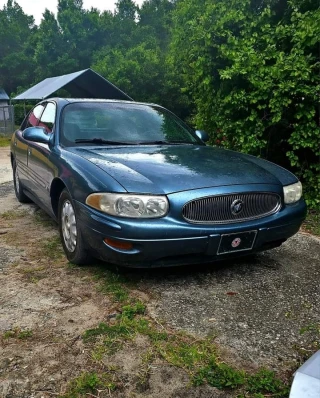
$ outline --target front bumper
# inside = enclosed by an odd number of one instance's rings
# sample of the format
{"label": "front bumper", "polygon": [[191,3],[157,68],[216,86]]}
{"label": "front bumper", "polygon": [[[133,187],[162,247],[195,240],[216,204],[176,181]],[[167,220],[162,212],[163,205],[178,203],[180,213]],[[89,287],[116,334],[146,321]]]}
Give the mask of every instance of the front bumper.
{"label": "front bumper", "polygon": [[[77,215],[81,230],[88,247],[96,257],[114,264],[133,267],[158,267],[172,265],[182,265],[200,263],[206,263],[269,249],[280,245],[287,239],[297,233],[306,215],[305,201],[301,200],[293,205],[284,207],[279,213],[260,219],[235,224],[221,225],[196,225],[168,216],[163,218],[150,220],[135,220],[111,217],[94,210],[80,202],[75,202]],[[217,256],[221,235],[244,232],[253,230],[258,231],[251,251],[234,252]],[[132,243],[133,248],[129,250],[115,249],[104,242],[105,237]]]}

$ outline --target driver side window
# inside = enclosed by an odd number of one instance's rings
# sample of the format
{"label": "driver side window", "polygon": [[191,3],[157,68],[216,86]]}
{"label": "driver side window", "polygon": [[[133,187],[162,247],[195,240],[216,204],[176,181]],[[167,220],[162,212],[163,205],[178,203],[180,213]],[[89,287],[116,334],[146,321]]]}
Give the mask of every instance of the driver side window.
{"label": "driver side window", "polygon": [[24,126],[23,125],[23,130],[26,128],[31,127],[38,126],[40,117],[43,111],[44,107],[43,103],[39,105],[37,105],[30,113]]}

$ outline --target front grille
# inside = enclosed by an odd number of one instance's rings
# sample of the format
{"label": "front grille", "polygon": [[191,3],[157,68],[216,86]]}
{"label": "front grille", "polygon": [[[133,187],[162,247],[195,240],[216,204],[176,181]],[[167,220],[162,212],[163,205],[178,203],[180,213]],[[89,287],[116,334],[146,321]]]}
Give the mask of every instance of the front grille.
{"label": "front grille", "polygon": [[213,196],[198,199],[191,201],[184,205],[182,212],[183,217],[189,222],[194,223],[207,224],[205,223],[215,224],[219,224],[240,222],[265,217],[275,213],[281,209],[281,199],[279,195],[275,193],[241,193],[239,194],[233,194]]}

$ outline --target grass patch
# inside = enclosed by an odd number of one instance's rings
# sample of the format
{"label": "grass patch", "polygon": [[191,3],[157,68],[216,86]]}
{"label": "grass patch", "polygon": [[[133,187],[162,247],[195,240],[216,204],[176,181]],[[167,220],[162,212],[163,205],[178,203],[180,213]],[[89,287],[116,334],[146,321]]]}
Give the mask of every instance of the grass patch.
{"label": "grass patch", "polygon": [[94,269],[95,276],[94,274],[94,279],[99,281],[98,291],[102,292],[103,294],[107,294],[111,296],[112,300],[116,302],[123,303],[130,302],[129,292],[128,288],[123,285],[129,281],[121,275],[114,273],[110,271],[102,271],[99,269]]}
{"label": "grass patch", "polygon": [[84,341],[94,341],[99,336],[103,336],[99,343],[94,349],[92,355],[93,359],[100,361],[105,354],[112,354],[121,349],[125,341],[132,340],[138,333],[148,329],[149,326],[143,318],[135,318],[135,315],[142,314],[145,312],[145,306],[140,302],[138,302],[132,306],[128,305],[123,307],[123,312],[118,317],[115,324],[111,325],[104,323],[100,323],[97,328],[91,329],[86,331],[83,336]]}
{"label": "grass patch", "polygon": [[316,336],[320,337],[320,323],[317,324],[315,323],[307,325],[306,326],[301,328],[299,332],[301,336],[307,332],[311,332],[310,331],[316,334]]}
{"label": "grass patch", "polygon": [[26,210],[10,210],[1,214],[0,217],[1,218],[5,220],[14,220],[25,217],[26,216],[29,214]]}
{"label": "grass patch", "polygon": [[117,318],[114,324],[101,323],[97,328],[86,331],[83,337],[85,342],[94,341],[99,337],[99,342],[93,352],[93,359],[101,360],[105,354],[112,354],[117,350],[123,347],[124,343],[134,339],[138,335],[148,336],[149,340],[149,352],[153,352],[150,360],[145,362],[137,381],[137,387],[143,390],[147,385],[150,362],[157,357],[165,361],[169,364],[185,370],[189,375],[194,387],[206,383],[219,389],[234,390],[242,397],[264,397],[266,393],[276,397],[288,397],[288,387],[275,377],[275,373],[268,370],[262,369],[255,374],[249,374],[242,370],[237,369],[222,362],[218,357],[214,343],[211,338],[198,340],[182,332],[168,332],[159,329],[159,325],[154,322],[145,315],[145,306],[140,301],[122,307],[121,313]]}
{"label": "grass patch", "polygon": [[135,379],[135,389],[140,393],[142,393],[148,390],[150,386],[149,382],[152,369],[152,365],[151,367],[152,362],[156,359],[156,355],[154,351],[151,349],[139,357],[141,358],[141,364],[139,367],[139,369]]}
{"label": "grass patch", "polygon": [[[300,329],[299,333],[302,335],[308,334],[311,341],[310,341],[309,345],[306,350],[304,349],[306,348],[302,348],[302,350],[309,352],[309,356],[311,351],[311,353],[312,353],[320,349],[320,323],[313,323],[305,326]],[[297,347],[301,354],[301,347]],[[303,356],[304,358],[306,353],[304,351]],[[305,360],[307,359],[309,358],[305,358]]]}
{"label": "grass patch", "polygon": [[22,274],[26,277],[29,282],[36,283],[40,280],[46,277],[46,269],[44,266],[41,266],[37,267],[33,267],[35,268],[30,267],[18,269],[20,270],[18,272]]}
{"label": "grass patch", "polygon": [[10,146],[11,139],[11,135],[10,137],[8,136],[0,136],[0,147],[6,147]]}
{"label": "grass patch", "polygon": [[312,234],[320,237],[320,211],[318,210],[309,210],[305,221],[303,225],[303,229]]}
{"label": "grass patch", "polygon": [[61,398],[76,398],[92,396],[96,396],[103,391],[107,391],[109,395],[116,389],[117,385],[115,381],[113,376],[107,373],[100,374],[94,373],[85,372],[70,382],[65,393],[59,396]]}
{"label": "grass patch", "polygon": [[44,226],[45,227],[57,227],[57,223],[48,215],[42,210],[40,208],[39,210],[35,212],[34,217],[36,223]]}
{"label": "grass patch", "polygon": [[144,304],[142,302],[138,301],[133,305],[129,305],[122,307],[122,317],[125,319],[133,320],[136,315],[141,314],[139,315],[144,315],[146,310],[146,308]]}
{"label": "grass patch", "polygon": [[22,330],[18,328],[15,328],[15,329],[7,331],[3,334],[3,338],[6,339],[14,338],[17,339],[24,340],[32,337],[33,336],[33,332],[31,330],[25,329],[27,330]]}
{"label": "grass patch", "polygon": [[52,237],[47,239],[41,242],[41,252],[47,257],[56,260],[61,258],[64,254],[60,238],[60,236],[54,236]]}

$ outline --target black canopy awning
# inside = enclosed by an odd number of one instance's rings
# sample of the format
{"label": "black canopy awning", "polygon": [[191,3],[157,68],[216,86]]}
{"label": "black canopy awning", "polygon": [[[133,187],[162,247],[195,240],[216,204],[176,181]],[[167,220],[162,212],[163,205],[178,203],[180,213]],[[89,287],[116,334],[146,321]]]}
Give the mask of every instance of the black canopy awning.
{"label": "black canopy awning", "polygon": [[130,97],[110,82],[97,73],[90,69],[84,70],[69,74],[55,77],[48,78],[42,81],[21,94],[15,97],[14,100],[41,100],[47,98],[60,89],[64,89],[69,92],[72,97],[77,98],[97,98],[106,99],[133,100]]}

